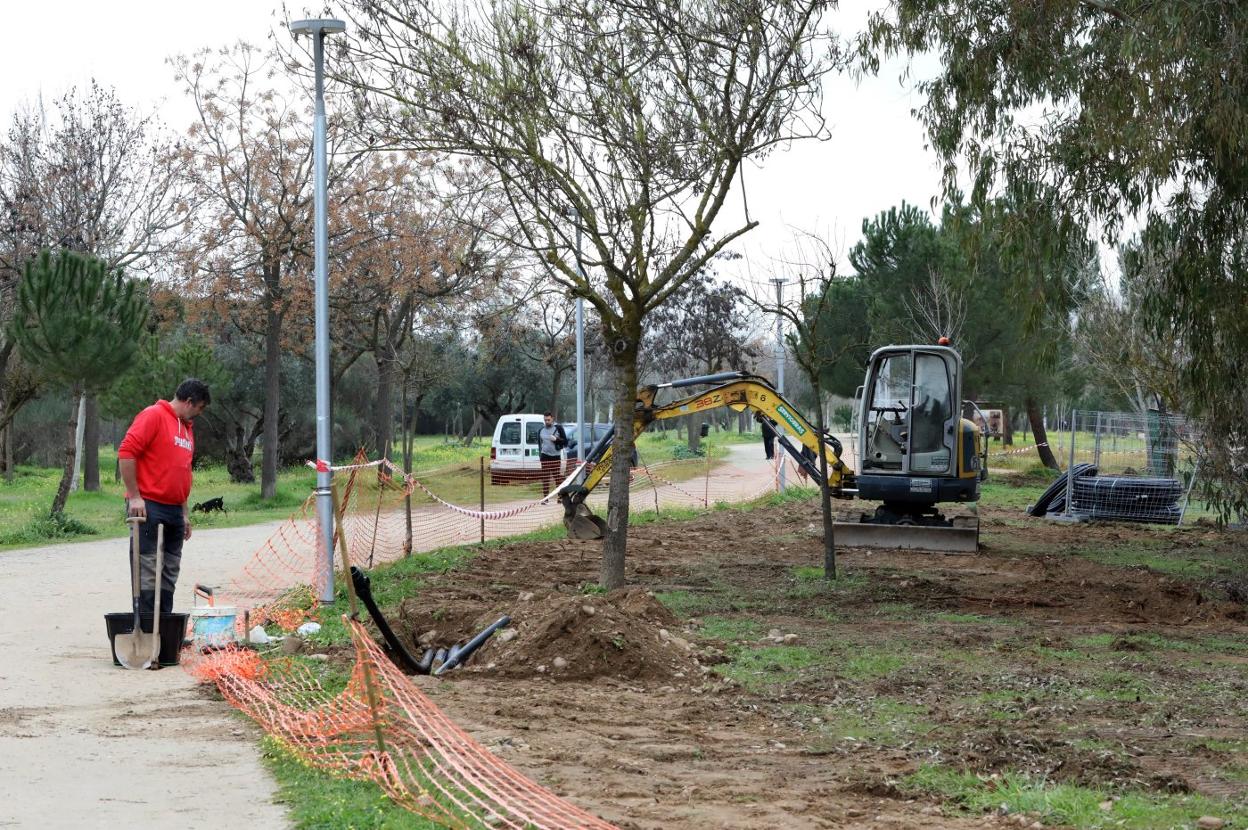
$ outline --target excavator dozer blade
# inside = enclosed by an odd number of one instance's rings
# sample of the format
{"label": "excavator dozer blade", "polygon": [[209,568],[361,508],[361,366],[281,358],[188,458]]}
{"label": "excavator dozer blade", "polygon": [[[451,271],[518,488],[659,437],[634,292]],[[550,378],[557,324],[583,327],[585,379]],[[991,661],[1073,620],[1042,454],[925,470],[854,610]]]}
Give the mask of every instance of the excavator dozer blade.
{"label": "excavator dozer blade", "polygon": [[978,551],[978,526],[954,527],[890,524],[862,522],[837,522],[834,526],[835,541],[837,546],[883,549],[897,549],[957,553],[972,553]]}
{"label": "excavator dozer blade", "polygon": [[575,514],[571,516],[565,515],[564,522],[569,538],[580,540],[594,540],[603,538],[607,529],[605,521],[593,514],[587,506],[582,503],[576,506]]}

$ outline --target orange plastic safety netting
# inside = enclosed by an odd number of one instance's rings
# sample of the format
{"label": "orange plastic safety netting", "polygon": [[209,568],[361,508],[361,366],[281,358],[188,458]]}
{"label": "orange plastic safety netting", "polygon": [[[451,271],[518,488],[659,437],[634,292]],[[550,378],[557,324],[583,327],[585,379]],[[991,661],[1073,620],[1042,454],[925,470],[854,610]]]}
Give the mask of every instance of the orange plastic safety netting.
{"label": "orange plastic safety netting", "polygon": [[[198,678],[215,683],[225,697],[303,760],[335,773],[375,781],[398,805],[450,827],[606,827],[610,826],[521,775],[462,731],[387,658],[361,623],[347,619],[355,656],[346,688],[327,687],[305,658],[263,655],[249,648],[229,648],[204,654],[189,652],[182,661]],[[516,480],[492,476],[484,462],[405,474],[388,463],[357,460],[334,472],[340,488],[340,526],[352,563],[365,569],[443,548],[521,534],[560,524],[564,508],[541,492],[552,485],[524,473]],[[236,608],[239,637],[257,623],[291,630],[316,613],[327,570],[312,498],[277,529],[239,572],[215,588],[215,602]],[[629,481],[633,510],[697,507],[748,500],[776,489],[778,465],[761,459],[761,448],[751,445],[718,457],[648,464],[634,468]],[[588,500],[595,512],[606,512],[606,481]],[[336,563],[335,581],[343,582],[342,562]],[[796,467],[788,467],[787,476],[796,483]]]}

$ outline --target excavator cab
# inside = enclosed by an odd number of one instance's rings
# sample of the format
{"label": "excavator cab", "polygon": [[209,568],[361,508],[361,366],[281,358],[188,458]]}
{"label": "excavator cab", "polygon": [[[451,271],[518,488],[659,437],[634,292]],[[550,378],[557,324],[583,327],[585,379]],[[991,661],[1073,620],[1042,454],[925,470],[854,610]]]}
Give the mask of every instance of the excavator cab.
{"label": "excavator cab", "polygon": [[866,521],[876,525],[921,525],[935,527],[954,527],[937,510],[938,503],[978,502],[982,467],[981,437],[974,423],[961,417],[961,358],[953,348],[939,345],[911,345],[880,348],[872,354],[859,401],[858,462],[856,473],[857,497],[882,503]]}

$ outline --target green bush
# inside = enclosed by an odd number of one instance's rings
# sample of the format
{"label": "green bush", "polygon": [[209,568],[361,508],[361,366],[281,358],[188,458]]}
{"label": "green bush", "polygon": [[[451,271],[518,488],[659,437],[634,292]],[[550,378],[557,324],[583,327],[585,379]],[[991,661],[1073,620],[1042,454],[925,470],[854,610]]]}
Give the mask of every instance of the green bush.
{"label": "green bush", "polygon": [[99,531],[92,526],[66,515],[62,512],[37,514],[24,525],[0,536],[0,545],[36,543],[52,540],[70,539],[88,535],[97,535]]}
{"label": "green bush", "polygon": [[695,450],[682,443],[672,447],[672,457],[676,460],[686,460],[705,457],[706,453],[704,449],[700,448]]}

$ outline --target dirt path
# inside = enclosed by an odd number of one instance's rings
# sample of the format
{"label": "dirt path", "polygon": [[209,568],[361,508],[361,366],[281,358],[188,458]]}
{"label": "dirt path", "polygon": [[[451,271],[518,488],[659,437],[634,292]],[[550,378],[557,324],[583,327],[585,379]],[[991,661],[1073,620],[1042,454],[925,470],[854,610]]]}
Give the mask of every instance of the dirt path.
{"label": "dirt path", "polygon": [[[288,827],[284,809],[273,802],[274,782],[258,760],[256,730],[176,666],[157,671],[126,671],[112,665],[102,614],[126,610],[129,603],[125,541],[110,539],[0,554],[0,594],[6,614],[0,632],[0,822],[1,827],[117,827],[121,826],[208,827],[222,822],[254,828]],[[176,608],[190,605],[189,587],[199,580],[214,583],[235,572],[275,527],[274,523],[244,528],[200,531],[186,544]]]}

